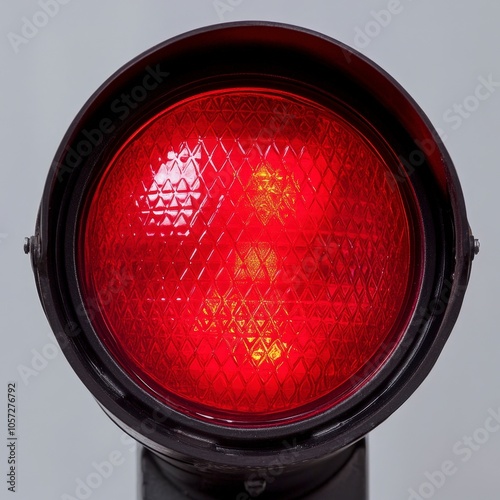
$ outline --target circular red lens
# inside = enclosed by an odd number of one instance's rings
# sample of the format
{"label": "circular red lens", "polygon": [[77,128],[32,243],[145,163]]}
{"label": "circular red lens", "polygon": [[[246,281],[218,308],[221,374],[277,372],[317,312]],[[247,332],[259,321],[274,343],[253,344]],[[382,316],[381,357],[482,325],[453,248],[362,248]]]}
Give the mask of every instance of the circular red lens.
{"label": "circular red lens", "polygon": [[130,137],[105,169],[87,203],[80,240],[80,277],[83,299],[98,335],[125,371],[145,389],[167,403],[192,415],[229,422],[266,423],[278,418],[301,419],[339,403],[373,376],[386,361],[403,330],[414,266],[407,203],[383,156],[357,128],[329,108],[289,93],[257,89],[234,89],[201,94],[165,109]]}

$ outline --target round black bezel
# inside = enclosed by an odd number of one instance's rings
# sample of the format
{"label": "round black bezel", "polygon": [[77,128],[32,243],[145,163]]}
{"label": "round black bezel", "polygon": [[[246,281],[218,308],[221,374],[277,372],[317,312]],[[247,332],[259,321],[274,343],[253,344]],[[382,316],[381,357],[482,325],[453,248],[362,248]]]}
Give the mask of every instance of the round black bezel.
{"label": "round black bezel", "polygon": [[[258,467],[270,456],[283,448],[283,440],[293,440],[298,451],[297,463],[329,456],[363,436],[400,406],[423,380],[438,357],[458,314],[467,282],[473,253],[462,194],[454,168],[438,136],[420,109],[396,82],[370,61],[334,40],[299,28],[265,23],[235,23],[208,28],[183,35],[155,47],[127,65],[105,83],[91,98],[74,121],[62,142],[51,169],[42,201],[35,239],[39,243],[32,256],[38,288],[45,311],[67,358],[79,376],[113,420],[148,447],[163,455],[206,461],[224,468],[234,466],[234,454],[238,454],[238,466]],[[256,428],[228,427],[202,421],[169,408],[133,383],[108,353],[93,330],[79,293],[75,261],[75,243],[83,194],[96,165],[104,165],[123,140],[157,109],[207,89],[253,83],[268,87],[271,80],[275,89],[310,88],[347,106],[381,136],[400,160],[401,182],[410,182],[420,205],[421,221],[424,237],[422,280],[414,316],[403,338],[388,361],[372,380],[344,402],[310,419],[284,425]],[[146,72],[158,75],[158,84],[137,107],[128,109],[126,119],[111,111],[113,103],[142,83]],[[98,128],[104,118],[112,121],[112,132],[102,134],[102,141],[74,166],[69,165],[68,158],[88,136],[83,133]]]}

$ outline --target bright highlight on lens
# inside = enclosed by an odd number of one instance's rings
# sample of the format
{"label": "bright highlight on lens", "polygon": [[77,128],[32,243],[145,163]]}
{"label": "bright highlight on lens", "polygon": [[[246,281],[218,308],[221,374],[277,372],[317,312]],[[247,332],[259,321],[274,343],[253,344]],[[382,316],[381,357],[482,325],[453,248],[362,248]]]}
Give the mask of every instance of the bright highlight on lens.
{"label": "bright highlight on lens", "polygon": [[80,278],[84,303],[97,303],[99,314],[92,318],[96,331],[126,372],[156,397],[189,414],[229,422],[265,425],[281,418],[301,419],[340,403],[373,376],[387,358],[400,335],[413,268],[408,202],[381,155],[363,134],[330,109],[289,93],[258,89],[231,89],[201,94],[161,111],[130,138],[106,168],[85,210],[79,245]]}

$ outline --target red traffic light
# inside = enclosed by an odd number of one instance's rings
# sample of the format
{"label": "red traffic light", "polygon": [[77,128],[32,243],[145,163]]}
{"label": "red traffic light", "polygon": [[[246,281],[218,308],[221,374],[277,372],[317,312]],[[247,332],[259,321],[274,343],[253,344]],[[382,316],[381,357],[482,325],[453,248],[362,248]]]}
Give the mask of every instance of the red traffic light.
{"label": "red traffic light", "polygon": [[[467,220],[464,201],[454,167],[436,131],[408,94],[375,64],[334,40],[299,28],[261,23],[246,23],[202,29],[163,43],[132,61],[99,89],[76,118],[62,142],[48,177],[35,232],[28,245],[44,310],[68,360],[109,416],[160,458],[156,465],[181,489],[220,500],[252,486],[269,498],[304,498],[310,493],[332,497],[334,489],[318,490],[333,475],[357,459],[350,476],[363,467],[364,447],[354,444],[399,407],[425,378],[442,350],[460,310],[476,247]],[[285,444],[293,452],[278,481],[258,482]]]}

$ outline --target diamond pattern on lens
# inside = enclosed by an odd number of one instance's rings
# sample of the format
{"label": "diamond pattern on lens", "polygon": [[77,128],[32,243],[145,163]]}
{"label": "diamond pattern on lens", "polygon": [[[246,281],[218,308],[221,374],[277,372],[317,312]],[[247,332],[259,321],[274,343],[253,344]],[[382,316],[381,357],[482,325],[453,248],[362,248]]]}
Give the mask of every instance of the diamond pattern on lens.
{"label": "diamond pattern on lens", "polygon": [[[306,407],[317,404],[335,405],[378,370],[385,358],[378,355],[393,338],[395,326],[407,294],[411,271],[410,229],[403,197],[390,171],[370,142],[335,112],[292,94],[255,89],[235,89],[202,94],[164,110],[132,136],[110,162],[88,207],[80,247],[80,279],[85,300],[95,302],[107,330],[102,339],[126,371],[164,400],[191,413],[265,422],[269,415],[287,411],[301,419]],[[109,287],[117,274],[130,277],[118,286]]]}

